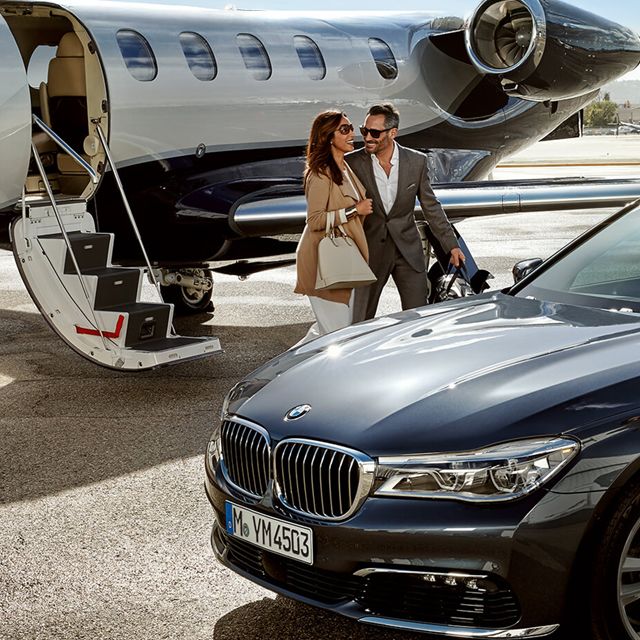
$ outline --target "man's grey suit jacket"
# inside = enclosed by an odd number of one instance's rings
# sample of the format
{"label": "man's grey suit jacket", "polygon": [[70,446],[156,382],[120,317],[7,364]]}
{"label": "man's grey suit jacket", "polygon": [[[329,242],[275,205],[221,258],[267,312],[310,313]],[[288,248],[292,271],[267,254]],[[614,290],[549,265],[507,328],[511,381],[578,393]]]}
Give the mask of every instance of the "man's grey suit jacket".
{"label": "man's grey suit jacket", "polygon": [[364,227],[369,247],[370,265],[375,274],[380,272],[376,269],[376,257],[384,253],[380,249],[380,243],[386,242],[389,235],[404,258],[411,267],[419,272],[424,270],[424,258],[419,233],[415,223],[414,212],[416,197],[419,201],[426,221],[446,252],[458,246],[455,234],[444,212],[431,187],[428,176],[427,157],[423,153],[397,145],[399,154],[398,181],[398,188],[396,200],[387,216],[376,184],[371,157],[363,148],[345,155],[345,159],[366,188],[366,197],[373,199],[373,213],[364,219]]}

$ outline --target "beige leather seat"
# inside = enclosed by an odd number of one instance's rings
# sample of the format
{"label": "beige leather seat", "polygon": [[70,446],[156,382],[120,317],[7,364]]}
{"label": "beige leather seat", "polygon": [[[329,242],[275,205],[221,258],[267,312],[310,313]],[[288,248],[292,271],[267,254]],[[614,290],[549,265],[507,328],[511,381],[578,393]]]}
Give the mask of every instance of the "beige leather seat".
{"label": "beige leather seat", "polygon": [[[70,32],[63,35],[58,45],[56,55],[49,63],[46,91],[50,124],[52,129],[79,154],[83,154],[83,142],[88,133],[86,89],[86,83],[83,47],[76,33]],[[61,173],[83,173],[83,171],[69,155],[58,153],[58,168]]]}
{"label": "beige leather seat", "polygon": [[86,85],[84,63],[84,52],[83,47],[77,35],[72,32],[64,34],[59,42],[55,57],[50,60],[48,71],[48,89],[50,98],[61,96],[81,96],[86,97]]}

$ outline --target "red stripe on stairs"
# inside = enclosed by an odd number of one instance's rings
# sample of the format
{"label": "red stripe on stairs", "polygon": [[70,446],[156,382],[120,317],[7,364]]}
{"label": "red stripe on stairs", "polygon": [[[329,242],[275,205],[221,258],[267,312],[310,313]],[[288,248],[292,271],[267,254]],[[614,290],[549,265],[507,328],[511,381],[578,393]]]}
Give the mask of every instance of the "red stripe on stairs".
{"label": "red stripe on stairs", "polygon": [[86,328],[76,325],[76,333],[84,335],[90,335],[99,336],[102,332],[102,336],[106,338],[112,339],[119,338],[121,330],[124,323],[124,315],[120,314],[117,321],[115,329],[113,332],[105,331],[101,332],[95,329]]}

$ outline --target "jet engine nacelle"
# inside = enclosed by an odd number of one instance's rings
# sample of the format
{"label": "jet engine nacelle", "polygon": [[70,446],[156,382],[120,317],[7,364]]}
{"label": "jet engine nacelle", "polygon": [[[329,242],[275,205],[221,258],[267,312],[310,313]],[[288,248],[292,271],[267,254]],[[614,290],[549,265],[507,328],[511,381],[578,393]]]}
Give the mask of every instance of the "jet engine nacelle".
{"label": "jet engine nacelle", "polygon": [[500,78],[506,94],[536,101],[563,99],[584,95],[613,80],[636,67],[640,61],[640,39],[633,31],[591,13],[556,0],[485,0],[478,7],[467,24],[465,38],[468,55],[475,66],[481,73]]}

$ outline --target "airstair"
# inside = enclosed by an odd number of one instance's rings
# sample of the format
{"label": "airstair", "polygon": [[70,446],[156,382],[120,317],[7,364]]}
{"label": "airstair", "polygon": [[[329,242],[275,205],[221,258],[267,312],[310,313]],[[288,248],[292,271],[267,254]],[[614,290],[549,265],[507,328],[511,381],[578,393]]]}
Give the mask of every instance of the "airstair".
{"label": "airstair", "polygon": [[[16,218],[11,227],[12,245],[18,268],[32,298],[46,320],[67,345],[89,360],[112,369],[138,371],[173,364],[220,353],[220,343],[216,337],[185,337],[176,335],[173,329],[173,304],[163,303],[159,286],[143,245],[103,133],[98,123],[96,128],[118,186],[146,262],[146,267],[133,268],[112,265],[114,235],[106,233],[97,233],[93,218],[87,210],[87,202],[81,198],[55,198],[37,150],[32,142],[32,153],[48,197],[27,197],[23,191],[21,217]],[[99,178],[92,167],[35,115],[35,123],[85,170],[95,183]],[[141,302],[145,273],[155,287],[146,287],[157,295],[158,302]]]}

